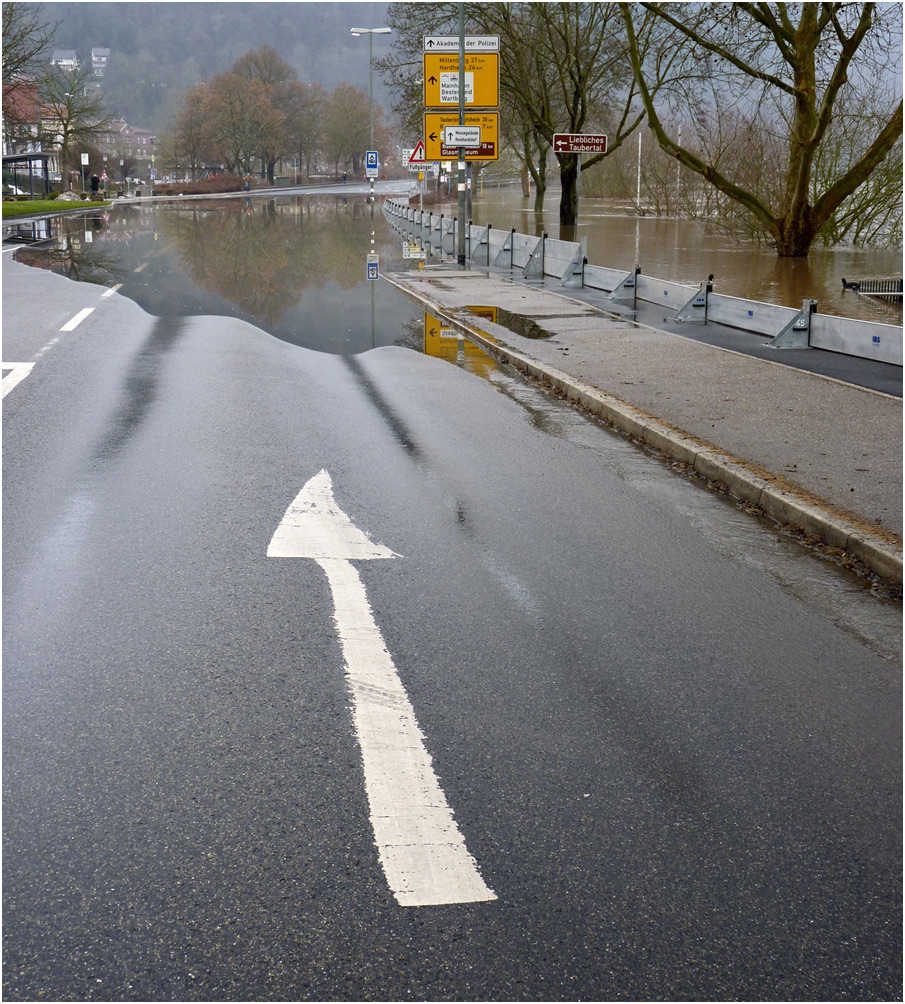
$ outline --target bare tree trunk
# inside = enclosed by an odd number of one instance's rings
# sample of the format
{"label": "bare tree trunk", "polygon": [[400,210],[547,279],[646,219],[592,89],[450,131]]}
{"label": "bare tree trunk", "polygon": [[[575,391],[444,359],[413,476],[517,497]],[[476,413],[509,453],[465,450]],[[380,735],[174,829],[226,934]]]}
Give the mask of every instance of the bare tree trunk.
{"label": "bare tree trunk", "polygon": [[561,181],[562,186],[559,212],[560,226],[574,227],[577,220],[577,155],[567,153],[558,155],[560,163]]}
{"label": "bare tree trunk", "polygon": [[536,143],[538,152],[537,165],[534,177],[536,189],[534,207],[535,213],[542,213],[547,185],[546,181],[547,173],[547,148],[544,140],[542,136],[535,134]]}

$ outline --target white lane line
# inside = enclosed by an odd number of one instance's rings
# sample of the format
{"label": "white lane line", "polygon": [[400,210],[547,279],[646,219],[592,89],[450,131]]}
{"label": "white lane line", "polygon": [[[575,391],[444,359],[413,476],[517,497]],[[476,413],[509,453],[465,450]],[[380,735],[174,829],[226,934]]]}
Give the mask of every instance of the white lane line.
{"label": "white lane line", "polygon": [[59,330],[62,332],[69,332],[73,330],[87,317],[96,309],[92,307],[87,308],[84,308],[69,321]]}
{"label": "white lane line", "polygon": [[371,541],[335,503],[329,474],[323,470],[307,483],[285,513],[269,545],[267,556],[315,559],[327,576],[335,608],[334,619],[343,654],[347,680],[353,703],[353,718],[361,751],[372,827],[379,857],[388,885],[400,906],[423,906],[496,900],[494,892],[485,884],[459,830],[434,770],[412,707],[373,615],[362,581],[351,560],[398,557],[392,551]]}
{"label": "white lane line", "polygon": [[2,399],[28,375],[35,364],[33,363],[1,363],[0,367],[3,371],[10,370],[2,377]]}
{"label": "white lane line", "polygon": [[121,288],[123,284],[121,283],[117,283],[102,294],[100,298],[106,298],[111,296]]}

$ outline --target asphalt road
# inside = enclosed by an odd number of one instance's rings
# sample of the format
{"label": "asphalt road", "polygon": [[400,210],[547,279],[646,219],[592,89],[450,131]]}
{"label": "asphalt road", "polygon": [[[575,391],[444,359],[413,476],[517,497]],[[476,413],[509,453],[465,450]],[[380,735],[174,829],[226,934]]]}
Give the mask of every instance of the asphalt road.
{"label": "asphalt road", "polygon": [[[385,347],[347,358],[290,346],[235,318],[153,319],[132,302],[4,261],[4,361],[35,364],[4,399],[4,998],[10,1000],[890,1000],[901,996],[900,671],[895,654],[814,599],[831,589],[813,558],[812,589],[790,585],[763,530],[740,542],[736,512],[643,457],[640,474],[626,444],[595,427],[566,434],[571,418],[520,403],[492,382],[403,348]],[[467,850],[495,900],[430,906],[399,906],[379,860],[330,585],[316,560],[267,557],[268,545],[295,496],[319,472],[328,471],[337,505],[362,532],[398,557],[354,563]],[[59,329],[85,306],[95,307],[70,333]]]}

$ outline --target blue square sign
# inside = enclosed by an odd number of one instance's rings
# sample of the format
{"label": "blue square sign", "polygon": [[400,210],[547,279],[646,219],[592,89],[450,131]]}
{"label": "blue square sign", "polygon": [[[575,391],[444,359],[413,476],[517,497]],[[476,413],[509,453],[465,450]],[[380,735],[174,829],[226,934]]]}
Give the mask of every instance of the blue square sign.
{"label": "blue square sign", "polygon": [[367,280],[378,280],[378,264],[369,262],[367,265]]}
{"label": "blue square sign", "polygon": [[378,151],[366,151],[366,168],[368,169],[377,170],[378,166]]}

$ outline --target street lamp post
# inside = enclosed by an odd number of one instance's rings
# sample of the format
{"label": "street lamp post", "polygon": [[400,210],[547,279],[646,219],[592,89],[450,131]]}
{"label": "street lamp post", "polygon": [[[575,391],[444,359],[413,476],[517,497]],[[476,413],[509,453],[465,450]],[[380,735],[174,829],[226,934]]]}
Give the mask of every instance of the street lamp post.
{"label": "street lamp post", "polygon": [[362,35],[367,34],[369,38],[369,101],[370,123],[370,149],[373,149],[374,143],[373,89],[373,34],[388,34],[393,30],[388,27],[366,28],[353,28],[349,31],[354,37],[358,37]]}
{"label": "street lamp post", "polygon": [[[370,129],[370,150],[374,150],[374,123],[373,100],[373,34],[389,34],[393,30],[385,26],[375,28],[351,28],[350,32],[355,38],[367,33],[369,39],[369,107]],[[371,218],[371,228],[370,250],[372,254],[375,250],[374,209],[374,176],[369,178],[369,202]],[[373,283],[371,283],[372,296],[373,298]]]}

